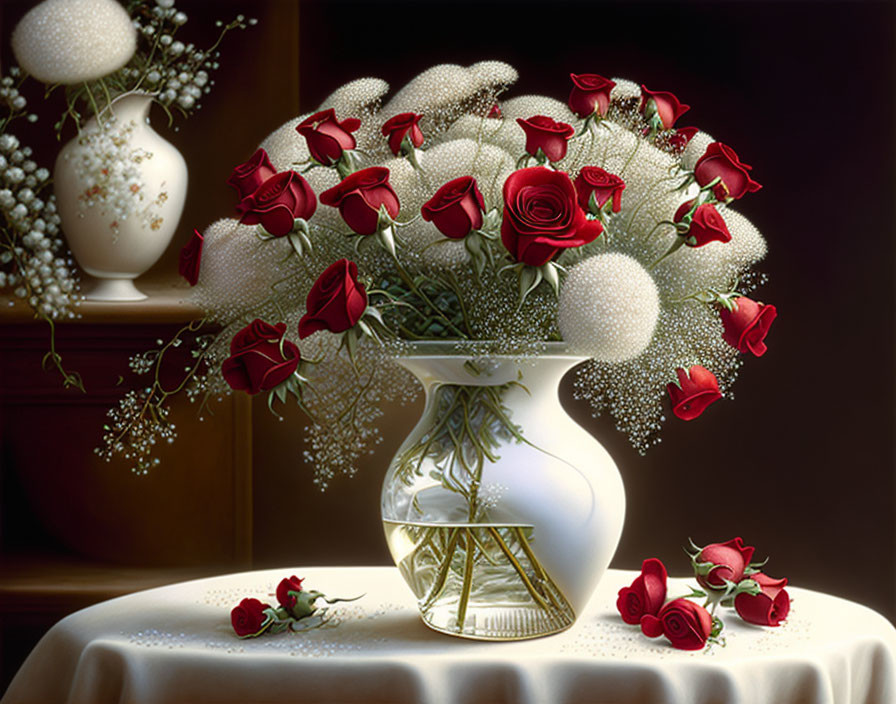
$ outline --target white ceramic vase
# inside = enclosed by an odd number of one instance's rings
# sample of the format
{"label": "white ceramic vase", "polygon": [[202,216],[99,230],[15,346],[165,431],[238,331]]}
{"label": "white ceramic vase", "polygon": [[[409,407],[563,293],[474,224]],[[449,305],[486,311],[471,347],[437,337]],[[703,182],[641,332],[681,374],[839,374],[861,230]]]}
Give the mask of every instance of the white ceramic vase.
{"label": "white ceramic vase", "polygon": [[151,128],[147,119],[153,98],[144,94],[130,93],[117,97],[110,106],[85,124],[80,133],[63,147],[56,160],[54,171],[54,187],[63,230],[71,250],[82,269],[97,280],[86,296],[89,300],[120,301],[140,300],[146,297],[132,282],[156,262],[169,245],[183,210],[188,182],[186,162],[180,152]]}
{"label": "white ceramic vase", "polygon": [[424,348],[398,361],[416,375],[426,391],[424,414],[391,462],[382,490],[382,518],[392,556],[418,600],[424,622],[436,630],[458,636],[487,640],[512,640],[546,635],[567,629],[580,614],[610,562],[621,536],[625,506],[624,488],[616,465],[601,445],[563,410],[557,392],[563,375],[584,358],[563,353],[562,347],[528,360],[501,356],[475,359],[445,353],[437,348]]}

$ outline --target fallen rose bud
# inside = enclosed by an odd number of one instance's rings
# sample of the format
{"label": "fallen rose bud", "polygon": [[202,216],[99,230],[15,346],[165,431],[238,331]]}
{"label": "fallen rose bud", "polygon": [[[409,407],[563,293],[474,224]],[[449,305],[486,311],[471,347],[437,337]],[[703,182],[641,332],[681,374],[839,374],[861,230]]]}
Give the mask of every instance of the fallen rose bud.
{"label": "fallen rose bud", "polygon": [[661,608],[657,616],[645,615],[641,620],[642,633],[649,637],[654,638],[664,635],[675,649],[698,650],[704,648],[713,630],[713,619],[709,612],[701,606],[683,598],[672,600]]}
{"label": "fallen rose bud", "polygon": [[662,562],[656,558],[649,558],[642,563],[641,573],[629,587],[624,587],[619,590],[616,606],[624,622],[634,625],[639,624],[643,615],[657,615],[665,600],[667,589],[667,571]]}
{"label": "fallen rose bud", "polygon": [[239,605],[233,608],[231,612],[231,621],[233,629],[240,638],[245,638],[258,636],[265,630],[272,620],[268,615],[264,613],[266,609],[271,609],[271,606],[254,598],[243,598]]}
{"label": "fallen rose bud", "polygon": [[784,588],[788,582],[787,578],[775,579],[760,572],[748,576],[760,586],[760,593],[754,595],[743,593],[736,596],[734,600],[735,609],[742,619],[752,624],[764,626],[779,626],[784,619],[788,616],[790,608],[790,597]]}
{"label": "fallen rose bud", "polygon": [[755,549],[751,546],[745,546],[741,538],[737,537],[724,543],[713,543],[702,548],[692,559],[696,578],[698,583],[705,588],[713,590],[725,590],[728,582],[738,584],[744,577],[745,571],[752,559]]}

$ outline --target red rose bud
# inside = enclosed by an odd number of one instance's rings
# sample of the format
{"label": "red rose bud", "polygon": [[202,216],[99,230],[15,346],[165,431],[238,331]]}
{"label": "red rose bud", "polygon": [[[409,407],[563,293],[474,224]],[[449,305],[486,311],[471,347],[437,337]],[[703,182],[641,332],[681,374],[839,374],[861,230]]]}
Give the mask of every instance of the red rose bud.
{"label": "red rose bud", "polygon": [[535,157],[540,148],[550,162],[557,162],[564,158],[567,152],[568,141],[574,133],[574,128],[566,123],[558,122],[547,116],[534,116],[526,120],[518,117],[517,121],[526,134],[526,152]]}
{"label": "red rose bud", "polygon": [[514,172],[506,180],[503,187],[504,207],[501,234],[502,243],[515,260],[531,266],[541,266],[552,260],[562,249],[578,247],[591,242],[602,233],[600,221],[587,219],[583,210],[578,206],[576,190],[566,173],[552,170],[544,167],[532,167]]}
{"label": "red rose bud", "polygon": [[695,164],[694,175],[697,182],[701,187],[706,186],[717,178],[721,181],[713,187],[713,192],[719,201],[726,201],[740,198],[747,193],[758,191],[762,186],[750,177],[749,173],[752,167],[740,161],[736,152],[728,146],[718,142],[714,142],[709,145],[704,153]]}
{"label": "red rose bud", "polygon": [[705,647],[706,643],[712,632],[712,617],[706,609],[684,598],[678,598],[662,607],[657,616],[645,615],[641,621],[642,632],[649,637],[654,638],[664,634],[675,649],[699,650]]}
{"label": "red rose bud", "polygon": [[428,222],[432,222],[444,236],[453,239],[463,239],[473,230],[481,229],[483,222],[484,200],[474,178],[470,176],[464,176],[448,182],[439,188],[432,198],[421,207],[422,218]]}
{"label": "red rose bud", "polygon": [[753,595],[746,593],[739,594],[735,597],[734,606],[741,618],[750,623],[763,626],[778,626],[788,616],[790,608],[790,597],[784,588],[788,582],[787,578],[775,579],[760,572],[750,575],[749,579],[756,581],[761,590],[759,594]]}
{"label": "red rose bud", "polygon": [[502,119],[502,112],[498,103],[495,103],[490,109],[486,117],[493,119]]}
{"label": "red rose bud", "polygon": [[578,196],[578,204],[584,211],[589,211],[591,197],[593,193],[598,206],[602,208],[611,198],[613,213],[619,212],[621,205],[621,198],[625,185],[624,181],[619,177],[595,166],[586,166],[581,170],[574,183]]}
{"label": "red rose bud", "polygon": [[669,145],[678,151],[683,151],[687,146],[690,141],[696,134],[699,131],[697,127],[681,127],[675,129],[675,132],[669,138]]}
{"label": "red rose bud", "polygon": [[320,202],[326,205],[339,208],[341,216],[352,230],[361,235],[376,234],[379,224],[379,207],[384,206],[389,216],[394,219],[398,216],[400,209],[399,199],[389,183],[389,170],[384,167],[370,167],[350,174],[338,184],[320,194]]}
{"label": "red rose bud", "polygon": [[642,565],[641,573],[629,587],[625,587],[619,590],[616,606],[624,622],[634,625],[639,624],[643,615],[657,615],[665,600],[667,589],[667,572],[665,567],[659,559],[651,558],[644,561]]}
{"label": "red rose bud", "polygon": [[298,347],[293,343],[283,338],[286,328],[285,322],[273,326],[259,319],[257,319],[236,334],[231,342],[230,348],[231,356],[224,360],[221,369],[222,375],[227,383],[235,390],[245,391],[251,395],[269,391],[288,379],[297,369],[301,358]]}
{"label": "red rose bud", "polygon": [[303,177],[294,171],[279,172],[268,179],[256,190],[240,202],[237,209],[242,215],[240,222],[248,225],[261,224],[268,233],[277,237],[285,236],[293,229],[295,219],[301,218],[307,220],[314,214],[317,206],[317,199],[311,187]]}
{"label": "red rose bud", "polygon": [[[731,235],[724,220],[715,207],[709,203],[702,203],[695,211],[689,224],[689,229],[684,235],[686,245],[693,247],[701,247],[713,241],[726,242],[731,241]],[[676,212],[674,217],[675,223],[680,223],[684,217],[688,214],[693,206],[694,200],[683,203]]]}
{"label": "red rose bud", "polygon": [[680,102],[674,94],[667,92],[649,90],[642,83],[641,88],[641,99],[640,110],[649,120],[652,113],[657,115],[664,129],[671,129],[676,121],[691,107]]}
{"label": "red rose bud", "polygon": [[277,173],[270,161],[267,152],[260,147],[247,161],[235,167],[227,183],[236,189],[241,199],[252,194],[266,180]]}
{"label": "red rose bud", "polygon": [[393,154],[397,156],[401,153],[402,143],[407,136],[414,148],[420,147],[424,140],[424,136],[418,125],[421,115],[410,112],[399,114],[387,120],[381,129],[382,134],[388,138],[389,147]]}
{"label": "red rose bud", "polygon": [[581,118],[585,118],[595,114],[605,116],[609,106],[611,90],[616,86],[615,82],[596,74],[577,74],[571,73],[570,77],[573,83],[573,87],[568,100],[568,104],[571,111]]}
{"label": "red rose bud", "polygon": [[306,299],[306,313],[300,320],[298,327],[299,338],[302,339],[320,330],[328,330],[334,333],[340,333],[354,327],[367,308],[368,300],[366,289],[357,279],[358,273],[357,264],[346,259],[341,259],[329,266],[318,278],[312,287]]}
{"label": "red rose bud", "polygon": [[296,597],[289,594],[290,591],[297,592],[302,591],[302,584],[303,580],[294,575],[283,579],[278,585],[276,591],[276,595],[278,602],[281,606],[289,611],[296,605]]}
{"label": "red rose bud", "polygon": [[198,281],[204,237],[198,230],[194,229],[194,232],[189,242],[182,248],[179,258],[179,273],[184,278],[194,287]]}
{"label": "red rose bud", "polygon": [[722,590],[726,589],[726,582],[732,582],[736,584],[744,578],[745,569],[749,565],[754,553],[754,547],[744,545],[741,537],[737,537],[724,543],[715,543],[702,548],[692,559],[698,583],[706,589]]}
{"label": "red rose bud", "polygon": [[237,635],[242,638],[260,635],[266,626],[268,616],[264,613],[265,609],[271,609],[270,605],[253,598],[245,598],[231,611],[231,620],[232,626]]}
{"label": "red rose bud", "polygon": [[360,120],[353,118],[349,118],[341,122],[337,120],[334,109],[330,108],[311,115],[299,124],[296,129],[306,140],[309,152],[316,161],[324,165],[329,166],[340,160],[344,150],[356,149],[356,140],[350,133],[360,128]]}
{"label": "red rose bud", "polygon": [[687,373],[683,368],[678,368],[676,372],[679,381],[679,385],[672,383],[667,384],[667,391],[670,397],[673,412],[678,418],[688,421],[695,419],[712,403],[721,398],[718,382],[712,373],[700,365],[693,365]]}
{"label": "red rose bud", "polygon": [[721,309],[720,315],[724,326],[723,339],[730,345],[736,348],[742,353],[750,352],[759,357],[765,354],[767,347],[764,340],[777,314],[775,306],[756,302],[741,295],[733,300],[734,310]]}

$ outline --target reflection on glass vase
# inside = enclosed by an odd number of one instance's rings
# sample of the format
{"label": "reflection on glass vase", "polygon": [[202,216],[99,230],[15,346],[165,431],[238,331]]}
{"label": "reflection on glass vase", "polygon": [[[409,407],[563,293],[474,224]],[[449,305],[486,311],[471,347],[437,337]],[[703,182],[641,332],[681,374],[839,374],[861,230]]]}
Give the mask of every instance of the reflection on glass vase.
{"label": "reflection on glass vase", "polygon": [[109,107],[90,119],[76,136],[62,148],[56,160],[54,171],[54,187],[64,234],[71,250],[82,269],[96,279],[86,294],[87,300],[130,301],[146,298],[133,284],[133,280],[150,268],[165,251],[174,234],[184,206],[188,179],[186,163],[179,151],[151,128],[147,120],[153,98],[141,93],[127,93],[116,98]]}
{"label": "reflection on glass vase", "polygon": [[561,346],[532,358],[497,356],[472,358],[450,353],[439,344],[422,346],[398,361],[416,375],[427,393],[423,415],[390,464],[382,492],[382,514],[387,541],[396,564],[416,596],[424,622],[433,629],[453,635],[484,640],[514,640],[546,635],[568,629],[582,610],[612,558],[621,535],[625,501],[623,485],[616,466],[602,446],[564,412],[557,395],[560,379],[583,358],[563,353]]}

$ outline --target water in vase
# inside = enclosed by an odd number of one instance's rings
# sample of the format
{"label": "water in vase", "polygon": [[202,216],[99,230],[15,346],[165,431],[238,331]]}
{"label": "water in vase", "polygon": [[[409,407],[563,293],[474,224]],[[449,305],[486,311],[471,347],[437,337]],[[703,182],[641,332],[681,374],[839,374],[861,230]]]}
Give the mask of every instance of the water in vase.
{"label": "water in vase", "polygon": [[575,621],[575,612],[539,562],[532,550],[533,530],[531,526],[481,523],[417,523],[385,520],[384,526],[389,547],[402,575],[414,592],[424,621],[434,629],[455,635],[491,640],[516,639],[546,635],[566,629]]}

